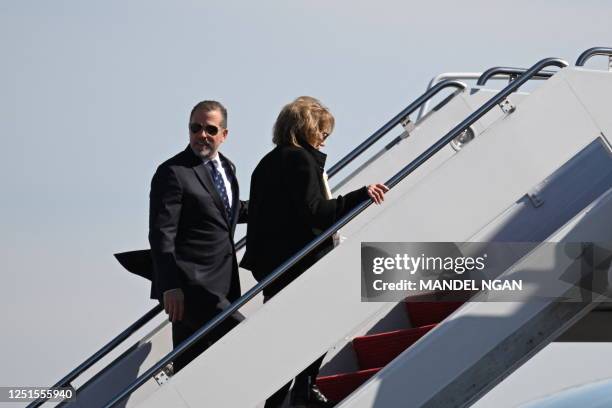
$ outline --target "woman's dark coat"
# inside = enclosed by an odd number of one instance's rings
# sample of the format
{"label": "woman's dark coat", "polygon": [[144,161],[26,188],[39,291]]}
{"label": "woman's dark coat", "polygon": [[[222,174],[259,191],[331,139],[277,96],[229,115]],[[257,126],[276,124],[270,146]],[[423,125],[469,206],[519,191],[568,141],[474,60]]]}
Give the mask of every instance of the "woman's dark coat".
{"label": "woman's dark coat", "polygon": [[[249,220],[247,230],[246,252],[239,266],[251,270],[256,279],[260,281],[281,264],[300,250],[323,231],[332,225],[355,206],[369,198],[365,187],[334,199],[327,199],[323,177],[326,155],[309,146],[303,148],[295,146],[277,146],[262,159],[254,171],[251,178],[249,206]],[[333,248],[333,241],[331,237],[264,290],[264,296],[271,297],[292,281]]]}

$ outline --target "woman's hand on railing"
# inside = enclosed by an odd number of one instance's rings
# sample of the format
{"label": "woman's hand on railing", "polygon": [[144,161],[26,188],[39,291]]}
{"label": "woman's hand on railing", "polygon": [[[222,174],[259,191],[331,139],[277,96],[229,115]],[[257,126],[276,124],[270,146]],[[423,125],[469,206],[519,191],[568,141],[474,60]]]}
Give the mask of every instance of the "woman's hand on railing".
{"label": "woman's hand on railing", "polygon": [[384,194],[390,189],[385,185],[381,183],[376,184],[372,184],[367,186],[367,192],[369,197],[377,204],[381,204],[384,200]]}

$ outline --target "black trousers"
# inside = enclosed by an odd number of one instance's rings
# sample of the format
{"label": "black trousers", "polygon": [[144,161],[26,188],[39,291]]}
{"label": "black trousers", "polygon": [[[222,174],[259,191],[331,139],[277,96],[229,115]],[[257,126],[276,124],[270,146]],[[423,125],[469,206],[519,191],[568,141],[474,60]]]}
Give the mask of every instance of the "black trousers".
{"label": "black trousers", "polygon": [[[314,385],[322,363],[326,354],[324,354],[295,377],[294,384],[294,393],[306,396],[309,392],[311,385]],[[274,408],[281,407],[287,395],[293,381],[290,381],[283,386],[267,399],[264,406],[266,408]],[[276,294],[276,292],[270,296],[264,296],[264,303]]]}
{"label": "black trousers", "polygon": [[[221,312],[217,307],[219,300],[217,296],[212,294],[202,287],[198,286],[188,286],[183,288],[185,296],[185,308],[183,320],[172,324],[172,331],[173,347],[175,348]],[[176,373],[197,357],[209,347],[226,334],[240,322],[231,317],[220,324],[209,333],[192,345],[173,361],[173,365],[174,373]]]}
{"label": "black trousers", "polygon": [[[309,394],[309,388],[314,385],[319,371],[325,355],[324,354],[295,377],[294,384],[294,393],[306,396]],[[265,404],[265,408],[274,408],[281,407],[291,386],[291,381],[290,381],[278,390],[267,399]]]}

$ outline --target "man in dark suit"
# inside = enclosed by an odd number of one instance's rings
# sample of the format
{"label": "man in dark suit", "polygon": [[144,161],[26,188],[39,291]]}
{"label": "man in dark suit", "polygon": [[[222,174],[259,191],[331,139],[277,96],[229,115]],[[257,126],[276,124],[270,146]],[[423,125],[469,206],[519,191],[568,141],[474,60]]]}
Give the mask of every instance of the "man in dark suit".
{"label": "man in dark suit", "polygon": [[[238,269],[234,244],[234,233],[237,222],[247,222],[247,203],[239,200],[239,192],[234,165],[217,151],[228,135],[226,109],[217,101],[204,101],[197,104],[190,113],[189,128],[189,146],[185,149],[159,166],[152,180],[150,198],[149,238],[153,265],[151,296],[161,302],[172,323],[173,345],[177,346],[215,316],[225,307],[240,296]],[[178,371],[239,322],[234,318],[229,318],[174,361],[174,371]]]}

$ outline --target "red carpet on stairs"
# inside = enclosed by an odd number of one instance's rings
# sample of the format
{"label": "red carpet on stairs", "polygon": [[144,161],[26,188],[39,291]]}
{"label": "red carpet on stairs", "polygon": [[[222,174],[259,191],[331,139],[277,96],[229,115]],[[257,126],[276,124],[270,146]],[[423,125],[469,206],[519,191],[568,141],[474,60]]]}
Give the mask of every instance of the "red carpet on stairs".
{"label": "red carpet on stairs", "polygon": [[356,353],[360,369],[368,369],[372,368],[383,367],[391,361],[435,326],[435,324],[426,326],[364,336],[356,337],[353,341],[353,346]]}
{"label": "red carpet on stairs", "polygon": [[406,309],[413,327],[412,328],[356,337],[352,343],[357,356],[359,366],[361,370],[356,372],[317,377],[317,385],[326,397],[332,401],[339,402],[354,391],[391,361],[423,336],[463,304],[459,302],[406,302]]}
{"label": "red carpet on stairs", "polygon": [[316,383],[323,394],[331,401],[339,402],[351,393],[367,380],[382,369],[380,368],[375,368],[373,369],[363,370],[352,373],[318,377]]}

